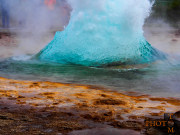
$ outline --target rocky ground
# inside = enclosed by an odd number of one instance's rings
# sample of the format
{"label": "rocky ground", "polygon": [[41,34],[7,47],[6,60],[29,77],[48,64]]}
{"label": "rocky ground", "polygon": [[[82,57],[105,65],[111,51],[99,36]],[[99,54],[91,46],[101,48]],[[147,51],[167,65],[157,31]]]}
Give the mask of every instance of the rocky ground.
{"label": "rocky ground", "polygon": [[167,133],[167,127],[150,127],[146,126],[145,120],[162,120],[165,113],[171,113],[176,114],[180,119],[180,114],[179,110],[180,106],[180,99],[171,98],[153,97],[139,93],[130,92],[124,93],[120,93],[96,86],[72,84],[67,84],[48,82],[42,82],[20,81],[0,78],[0,134],[41,134],[66,134],[71,135],[78,134],[92,134],[93,132],[96,134],[101,134],[105,131],[105,134],[123,134],[134,135],[138,134],[159,135],[163,133]]}

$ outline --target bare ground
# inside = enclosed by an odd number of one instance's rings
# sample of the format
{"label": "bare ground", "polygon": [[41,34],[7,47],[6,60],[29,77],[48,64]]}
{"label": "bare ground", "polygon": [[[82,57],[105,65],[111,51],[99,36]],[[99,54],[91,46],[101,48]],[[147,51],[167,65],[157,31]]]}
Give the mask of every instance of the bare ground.
{"label": "bare ground", "polygon": [[96,86],[58,83],[48,82],[42,82],[20,81],[1,78],[0,79],[0,134],[50,134],[56,134],[60,133],[65,134],[78,134],[75,132],[81,131],[81,134],[92,133],[96,130],[99,129],[95,134],[100,134],[103,132],[102,127],[108,131],[113,130],[115,131],[112,133],[122,134],[124,133],[130,135],[139,134],[141,133],[151,135],[162,132],[166,133],[166,128],[146,127],[145,120],[150,119],[154,119],[158,120],[163,118],[164,113],[175,113],[179,115],[180,99],[174,98],[170,98],[152,97],[148,95],[142,95],[142,93],[129,92],[123,93],[114,92],[104,88]]}

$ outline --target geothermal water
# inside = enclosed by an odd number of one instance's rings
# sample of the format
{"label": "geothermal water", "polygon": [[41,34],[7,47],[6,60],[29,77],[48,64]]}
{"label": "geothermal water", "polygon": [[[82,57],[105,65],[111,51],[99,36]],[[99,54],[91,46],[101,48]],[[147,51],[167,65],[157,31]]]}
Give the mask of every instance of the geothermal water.
{"label": "geothermal water", "polygon": [[114,0],[97,0],[96,2],[88,0],[68,0],[72,6],[73,10],[71,14],[70,22],[63,32],[57,32],[54,38],[40,53],[36,55],[37,58],[44,61],[50,61],[62,63],[77,64],[88,66],[104,66],[111,65],[130,64],[134,64],[151,63],[158,60],[166,60],[166,56],[161,52],[155,49],[147,42],[143,36],[143,30],[142,30],[145,19],[149,16],[151,9],[152,3],[148,0],[137,0],[139,1],[131,0],[124,1]]}
{"label": "geothermal water", "polygon": [[73,9],[71,14],[71,18],[68,26],[61,32],[57,32],[53,40],[43,49],[37,54],[32,57],[32,55],[28,55],[18,56],[0,60],[0,76],[8,78],[17,79],[51,81],[69,83],[87,84],[103,86],[119,92],[130,91],[141,92],[157,96],[167,96],[180,97],[179,91],[180,85],[180,68],[178,58],[177,56],[171,56],[156,49],[147,42],[143,35],[143,27],[145,19],[150,15],[152,3],[148,0],[96,0],[96,2],[89,0],[68,0]]}

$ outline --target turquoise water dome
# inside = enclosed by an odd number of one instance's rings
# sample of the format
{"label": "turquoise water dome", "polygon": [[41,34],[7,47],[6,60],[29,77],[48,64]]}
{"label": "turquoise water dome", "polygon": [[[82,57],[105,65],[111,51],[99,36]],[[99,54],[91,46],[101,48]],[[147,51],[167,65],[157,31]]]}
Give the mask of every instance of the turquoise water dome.
{"label": "turquoise water dome", "polygon": [[151,11],[152,3],[148,0],[68,0],[69,3],[72,7],[71,18],[69,23],[65,30],[61,32],[56,32],[54,39],[43,49],[35,56],[40,60],[45,61],[57,62],[59,63],[78,64],[88,66],[104,66],[111,65],[130,64],[134,64],[151,63],[157,60],[162,60],[166,59],[165,54],[152,47],[146,40],[143,36],[143,30],[142,30],[145,20],[149,15]]}

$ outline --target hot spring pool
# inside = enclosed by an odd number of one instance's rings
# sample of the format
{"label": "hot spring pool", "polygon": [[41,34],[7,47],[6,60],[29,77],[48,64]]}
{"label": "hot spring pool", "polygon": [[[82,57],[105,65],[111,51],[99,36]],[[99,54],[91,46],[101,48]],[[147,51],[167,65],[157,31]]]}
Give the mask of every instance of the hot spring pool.
{"label": "hot spring pool", "polygon": [[[39,61],[34,60],[28,61],[19,61],[11,59],[9,59],[0,62],[0,73],[1,77],[20,80],[30,80],[49,81],[67,83],[88,84],[92,85],[96,85],[106,87],[111,89],[109,90],[115,90],[119,92],[124,92],[129,91],[140,92],[151,95],[156,96],[176,97],[180,97],[179,91],[180,85],[180,66],[176,65],[176,66],[169,65],[165,63],[160,63],[151,65],[145,68],[144,65],[141,65],[137,68],[144,67],[141,69],[126,69],[123,67],[125,69],[118,69],[114,67],[108,68],[103,68],[87,67],[83,66],[66,64],[52,63],[47,63]],[[130,68],[129,66],[125,68]]]}

